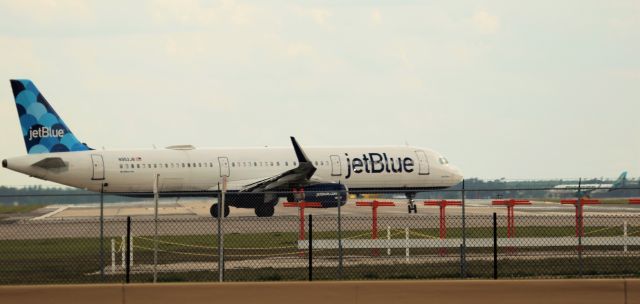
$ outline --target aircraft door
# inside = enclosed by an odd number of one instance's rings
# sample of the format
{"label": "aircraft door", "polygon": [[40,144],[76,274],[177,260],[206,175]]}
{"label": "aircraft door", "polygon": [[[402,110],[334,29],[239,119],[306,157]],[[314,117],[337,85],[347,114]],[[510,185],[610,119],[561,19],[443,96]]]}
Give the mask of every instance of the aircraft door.
{"label": "aircraft door", "polygon": [[429,175],[430,171],[429,164],[427,156],[425,152],[421,150],[419,150],[415,151],[418,159],[419,169],[419,174],[422,175]]}
{"label": "aircraft door", "polygon": [[92,176],[92,180],[103,180],[105,179],[104,168],[104,163],[102,155],[91,154],[92,163],[92,167],[93,171]]}
{"label": "aircraft door", "polygon": [[229,177],[230,175],[230,171],[228,158],[226,157],[218,157],[219,163],[220,173],[220,177]]}
{"label": "aircraft door", "polygon": [[340,157],[337,155],[331,155],[330,157],[331,161],[332,171],[332,176],[341,176],[341,164]]}

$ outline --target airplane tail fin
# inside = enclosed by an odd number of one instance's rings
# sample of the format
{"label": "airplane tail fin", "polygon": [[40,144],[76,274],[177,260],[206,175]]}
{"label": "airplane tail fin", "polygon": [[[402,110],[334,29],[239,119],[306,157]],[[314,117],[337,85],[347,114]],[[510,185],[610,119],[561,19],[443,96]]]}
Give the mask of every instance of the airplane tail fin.
{"label": "airplane tail fin", "polygon": [[625,171],[621,173],[621,174],[618,178],[618,179],[614,181],[610,189],[608,190],[610,191],[624,187],[626,183],[626,180],[627,172]]}
{"label": "airplane tail fin", "polygon": [[33,154],[63,152],[92,150],[88,146],[79,141],[35,86],[31,80],[10,80],[21,126],[23,136],[28,154]]}

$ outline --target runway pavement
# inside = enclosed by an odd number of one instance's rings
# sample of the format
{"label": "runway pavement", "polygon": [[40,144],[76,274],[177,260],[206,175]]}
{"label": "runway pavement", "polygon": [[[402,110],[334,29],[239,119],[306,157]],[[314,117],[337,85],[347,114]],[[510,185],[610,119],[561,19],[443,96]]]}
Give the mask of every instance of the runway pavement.
{"label": "runway pavement", "polygon": [[[0,221],[0,239],[35,239],[81,237],[95,237],[99,235],[99,220],[100,208],[96,203],[86,205],[54,205],[40,209],[33,213],[34,217],[24,217],[19,220],[9,221]],[[161,235],[214,234],[217,222],[209,216],[209,208],[212,202],[203,200],[162,200],[159,209],[160,220],[159,231]],[[280,203],[276,208],[276,216],[269,218],[257,218],[252,209],[232,208],[230,217],[225,220],[225,233],[236,233],[294,232],[299,229],[298,208],[285,208]],[[106,204],[104,209],[105,219],[104,234],[108,237],[120,237],[126,233],[126,217],[131,216],[134,222],[133,233],[137,235],[152,235],[154,207],[152,202],[131,204],[123,203]],[[570,226],[575,224],[574,207],[548,202],[535,202],[530,206],[517,206],[515,214],[517,226]],[[438,207],[418,206],[419,214],[407,214],[406,200],[396,200],[396,207],[379,207],[378,227],[407,228],[437,228],[439,224],[438,217],[439,212]],[[632,226],[640,226],[640,206],[622,205],[585,206],[585,226],[621,226],[625,220]],[[467,227],[488,227],[492,225],[492,213],[497,212],[499,216],[498,226],[505,225],[506,208],[502,206],[492,206],[490,200],[467,200]],[[343,218],[343,230],[366,230],[371,228],[371,207],[357,207],[354,200],[350,200],[341,210]],[[323,209],[307,208],[304,213],[314,215],[314,231],[337,231],[336,208]],[[453,206],[447,208],[447,226],[451,228],[461,227],[461,207]]]}
{"label": "runway pavement", "polygon": [[[210,207],[215,201],[209,200],[164,200],[159,203],[159,216],[184,217],[210,217],[209,211]],[[33,220],[87,219],[99,217],[100,211],[98,204],[88,204],[84,205],[54,205],[46,207],[46,211],[40,210],[38,218],[34,216]],[[104,215],[108,218],[118,218],[130,216],[135,217],[152,217],[154,213],[154,206],[152,201],[145,203],[117,203],[105,204]],[[576,212],[574,207],[553,202],[535,201],[530,205],[516,206],[515,215],[572,215]],[[640,205],[595,205],[584,207],[585,214],[592,213],[600,215],[609,215],[616,216],[632,214],[640,215]],[[506,208],[502,206],[491,206],[491,200],[483,200],[471,199],[466,201],[466,215],[491,215],[494,211],[500,215],[506,214]],[[402,199],[384,201],[395,201],[396,207],[380,207],[377,212],[381,216],[400,216],[407,215],[407,201]],[[356,200],[351,200],[340,209],[343,216],[371,216],[371,207],[359,207],[355,205]],[[286,208],[281,203],[276,206],[275,216],[298,216],[298,208]],[[337,208],[318,209],[314,208],[307,208],[304,214],[323,215],[337,215]],[[255,216],[253,209],[246,209],[231,207],[230,217],[238,217]],[[422,215],[439,215],[438,207],[432,206],[423,206],[419,200],[418,205],[418,213]],[[453,216],[461,215],[463,209],[458,206],[449,206],[446,213]]]}

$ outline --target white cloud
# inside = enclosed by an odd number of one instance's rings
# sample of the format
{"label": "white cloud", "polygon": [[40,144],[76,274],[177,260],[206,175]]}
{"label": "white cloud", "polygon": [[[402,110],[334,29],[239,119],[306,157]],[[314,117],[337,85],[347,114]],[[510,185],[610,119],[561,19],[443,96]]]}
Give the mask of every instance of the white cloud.
{"label": "white cloud", "polygon": [[294,56],[306,55],[310,54],[313,50],[313,49],[314,48],[307,44],[301,43],[293,43],[288,45],[287,50],[287,55],[296,57]]}
{"label": "white cloud", "polygon": [[500,26],[500,21],[498,17],[489,13],[485,10],[477,10],[471,18],[472,23],[474,27],[478,31],[483,34],[494,34],[499,30]]}
{"label": "white cloud", "polygon": [[12,60],[0,60],[0,70],[16,74],[9,76],[11,77],[24,77],[30,75],[37,74],[42,68],[42,64],[35,52],[36,48],[32,40],[28,39],[11,37],[0,36],[0,48],[4,56]]}
{"label": "white cloud", "polygon": [[226,21],[232,24],[241,25],[252,23],[258,10],[255,6],[231,0],[218,1],[213,5],[204,5],[201,1],[195,0],[176,1],[166,0],[153,0],[148,3],[150,14],[156,23],[165,24],[175,24],[205,26],[211,25],[219,21]]}
{"label": "white cloud", "polygon": [[326,9],[312,8],[314,9],[310,9],[310,13],[316,23],[320,25],[326,25],[328,20],[330,16],[331,18],[331,13],[327,10]]}
{"label": "white cloud", "polygon": [[10,12],[21,17],[25,21],[42,24],[59,23],[71,23],[81,21],[87,21],[94,18],[93,10],[89,3],[85,1],[75,0],[35,0],[33,1],[4,1],[0,3],[1,10]]}
{"label": "white cloud", "polygon": [[380,10],[376,8],[372,10],[370,16],[372,22],[377,25],[381,23],[381,19],[382,19]]}
{"label": "white cloud", "polygon": [[165,0],[153,0],[148,3],[152,19],[158,23],[175,23],[185,25],[193,24],[202,25],[206,25],[212,23],[216,18],[216,11],[210,7],[204,7],[196,0],[175,1]]}
{"label": "white cloud", "polygon": [[330,10],[323,8],[307,8],[299,6],[295,6],[293,9],[293,12],[310,19],[316,24],[326,28],[330,28],[330,19],[333,14]]}

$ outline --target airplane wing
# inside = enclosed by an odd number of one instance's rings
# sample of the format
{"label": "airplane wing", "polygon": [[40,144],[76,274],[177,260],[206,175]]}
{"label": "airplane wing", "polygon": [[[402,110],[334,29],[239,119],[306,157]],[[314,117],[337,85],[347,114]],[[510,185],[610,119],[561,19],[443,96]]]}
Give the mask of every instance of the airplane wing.
{"label": "airplane wing", "polygon": [[316,169],[299,145],[294,137],[291,137],[292,144],[294,148],[298,162],[298,167],[289,170],[282,173],[244,186],[239,192],[256,192],[280,190],[284,189],[289,190],[290,187],[303,186],[323,182],[317,179],[313,179],[312,177],[316,170]]}

